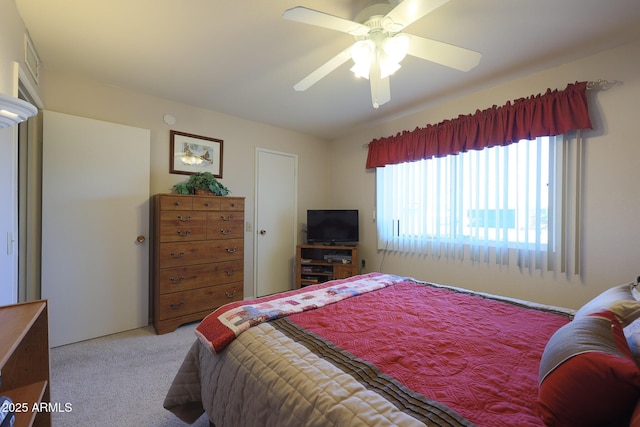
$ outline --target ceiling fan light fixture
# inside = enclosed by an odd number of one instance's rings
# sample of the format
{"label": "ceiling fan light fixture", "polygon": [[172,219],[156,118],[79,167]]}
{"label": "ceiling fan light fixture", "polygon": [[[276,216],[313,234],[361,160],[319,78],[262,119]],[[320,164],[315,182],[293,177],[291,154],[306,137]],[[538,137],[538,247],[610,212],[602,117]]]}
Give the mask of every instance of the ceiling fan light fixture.
{"label": "ceiling fan light fixture", "polygon": [[381,78],[384,78],[394,74],[397,70],[401,68],[400,64],[390,60],[387,57],[387,59],[380,62],[380,74]]}
{"label": "ceiling fan light fixture", "polygon": [[369,73],[375,53],[376,45],[370,40],[362,40],[355,42],[351,49],[351,56],[354,62],[354,66],[350,70],[358,77],[369,78]]}
{"label": "ceiling fan light fixture", "polygon": [[370,65],[360,64],[355,63],[351,68],[350,71],[352,71],[357,78],[362,78],[369,79]]}
{"label": "ceiling fan light fixture", "polygon": [[404,59],[408,52],[409,48],[409,36],[401,33],[394,36],[386,38],[383,43],[383,49],[387,57],[392,61],[398,64]]}
{"label": "ceiling fan light fixture", "polygon": [[378,52],[380,59],[380,73],[382,78],[384,78],[394,74],[397,70],[401,68],[400,62],[404,59],[407,54],[409,46],[409,37],[403,34],[396,34],[395,36],[384,39]]}

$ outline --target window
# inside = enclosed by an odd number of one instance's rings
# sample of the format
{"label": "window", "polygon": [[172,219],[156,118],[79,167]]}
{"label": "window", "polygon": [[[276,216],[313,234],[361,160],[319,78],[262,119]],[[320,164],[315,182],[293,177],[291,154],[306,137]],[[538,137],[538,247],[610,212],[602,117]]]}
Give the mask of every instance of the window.
{"label": "window", "polygon": [[563,235],[564,199],[569,194],[566,187],[566,173],[569,168],[566,163],[568,142],[563,142],[563,136],[540,138],[443,157],[385,166],[377,169],[377,224],[379,249],[419,254],[461,258],[468,256],[474,261],[509,263],[509,258],[517,259],[520,266],[529,265],[528,258],[533,257],[535,265],[540,266],[546,254],[556,252]]}

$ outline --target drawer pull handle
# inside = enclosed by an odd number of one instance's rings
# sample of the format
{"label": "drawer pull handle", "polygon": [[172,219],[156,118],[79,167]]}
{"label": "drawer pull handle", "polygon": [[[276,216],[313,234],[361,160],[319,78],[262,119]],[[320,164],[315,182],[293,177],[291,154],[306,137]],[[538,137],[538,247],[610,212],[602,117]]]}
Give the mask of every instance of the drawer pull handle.
{"label": "drawer pull handle", "polygon": [[171,276],[170,281],[174,284],[181,284],[184,279],[184,276],[181,276],[177,279]]}
{"label": "drawer pull handle", "polygon": [[220,230],[221,234],[225,235],[229,235],[232,234],[232,229],[228,229],[226,230],[222,229]]}
{"label": "drawer pull handle", "polygon": [[228,276],[230,276],[234,275],[237,270],[238,269],[230,268],[226,268],[225,271]]}
{"label": "drawer pull handle", "polygon": [[191,230],[187,230],[186,232],[182,232],[182,230],[178,230],[177,232],[180,237],[187,237],[191,234]]}
{"label": "drawer pull handle", "polygon": [[233,290],[233,292],[225,292],[225,296],[228,298],[232,298],[237,294],[237,290]]}
{"label": "drawer pull handle", "polygon": [[208,203],[207,201],[205,204],[206,207],[209,207],[210,205],[209,201]]}
{"label": "drawer pull handle", "polygon": [[181,252],[177,254],[174,253],[176,252],[171,252],[171,256],[174,258],[180,258],[184,256],[186,254],[183,252]]}
{"label": "drawer pull handle", "polygon": [[233,218],[233,214],[231,214],[227,216],[226,217],[222,215],[221,218],[224,221],[231,221]]}
{"label": "drawer pull handle", "polygon": [[176,304],[174,303],[170,304],[170,308],[173,310],[176,310],[182,308],[184,305],[185,304],[184,301],[180,301],[182,302]]}
{"label": "drawer pull handle", "polygon": [[180,202],[178,201],[176,201],[175,204],[175,206],[180,206]]}
{"label": "drawer pull handle", "polygon": [[186,218],[181,215],[178,215],[178,220],[182,222],[186,222],[190,221],[191,217],[192,216],[187,216]]}
{"label": "drawer pull handle", "polygon": [[229,253],[233,253],[237,252],[237,247],[229,248],[227,246],[226,251]]}

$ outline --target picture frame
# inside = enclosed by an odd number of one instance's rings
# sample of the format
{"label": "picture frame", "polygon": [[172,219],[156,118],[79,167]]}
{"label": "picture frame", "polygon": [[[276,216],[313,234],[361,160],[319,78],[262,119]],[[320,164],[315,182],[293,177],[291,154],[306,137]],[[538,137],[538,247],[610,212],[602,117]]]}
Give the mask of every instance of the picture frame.
{"label": "picture frame", "polygon": [[223,140],[209,137],[202,136],[171,130],[170,133],[170,173],[188,175],[200,172],[209,172],[216,178],[222,178],[223,164]]}

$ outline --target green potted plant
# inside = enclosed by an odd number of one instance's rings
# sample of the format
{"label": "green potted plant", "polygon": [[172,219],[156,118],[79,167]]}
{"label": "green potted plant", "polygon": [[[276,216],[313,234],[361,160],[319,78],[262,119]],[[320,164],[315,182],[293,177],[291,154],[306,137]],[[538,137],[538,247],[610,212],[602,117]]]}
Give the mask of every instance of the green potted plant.
{"label": "green potted plant", "polygon": [[221,183],[209,172],[200,172],[191,174],[187,182],[175,184],[173,187],[174,192],[180,194],[212,194],[218,196],[225,196],[230,193],[229,189]]}

